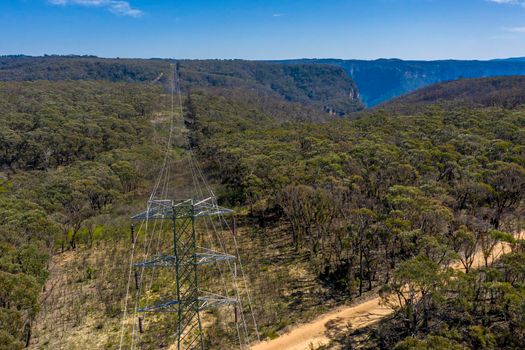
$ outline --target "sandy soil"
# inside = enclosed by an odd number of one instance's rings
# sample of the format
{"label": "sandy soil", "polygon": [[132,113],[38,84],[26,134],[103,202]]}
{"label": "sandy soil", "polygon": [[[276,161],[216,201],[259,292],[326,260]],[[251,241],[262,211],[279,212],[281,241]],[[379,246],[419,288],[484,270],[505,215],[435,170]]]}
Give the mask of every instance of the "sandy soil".
{"label": "sandy soil", "polygon": [[[345,329],[349,326],[353,329],[357,329],[365,327],[378,321],[382,318],[392,313],[393,310],[384,305],[381,305],[379,296],[372,299],[356,305],[343,308],[328,313],[307,324],[300,325],[293,329],[289,332],[273,340],[261,342],[252,346],[251,350],[305,350],[314,349],[319,346],[328,344],[330,340],[330,330],[335,329]],[[508,245],[500,244],[495,249],[491,260],[495,260],[502,254],[509,251]],[[483,255],[479,252],[476,255],[473,268],[477,268],[484,265]],[[463,269],[462,263],[454,263],[453,268],[458,270]]]}
{"label": "sandy soil", "polygon": [[384,305],[380,305],[380,298],[376,297],[357,305],[340,309],[324,315],[310,323],[299,326],[290,332],[270,341],[266,341],[252,346],[251,350],[301,350],[314,348],[329,343],[328,333],[330,328],[344,328],[349,325],[355,329],[367,326],[390,314],[392,310]]}

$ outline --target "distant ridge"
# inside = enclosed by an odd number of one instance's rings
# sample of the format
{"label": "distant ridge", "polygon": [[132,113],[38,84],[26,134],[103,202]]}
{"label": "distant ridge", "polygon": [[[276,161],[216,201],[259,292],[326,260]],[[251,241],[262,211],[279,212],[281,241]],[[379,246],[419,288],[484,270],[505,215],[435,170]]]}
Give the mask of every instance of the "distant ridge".
{"label": "distant ridge", "polygon": [[285,64],[307,63],[312,64],[328,64],[342,67],[356,83],[362,100],[366,105],[371,107],[391,99],[432,84],[464,78],[476,78],[500,76],[525,75],[525,58],[512,58],[483,61],[479,60],[452,60],[424,61],[389,59],[381,58],[373,61],[359,60],[319,59],[309,59],[276,61]]}
{"label": "distant ridge", "polygon": [[[351,99],[357,102],[357,91],[362,102],[366,105],[372,107],[394,98],[432,84],[466,78],[477,78],[503,76],[525,75],[525,57],[513,57],[488,60],[456,60],[452,59],[431,61],[403,60],[395,58],[382,58],[375,60],[309,59],[298,59],[271,61],[249,61],[236,59],[182,60],[188,68],[201,76],[198,81],[207,85],[235,84],[240,79],[257,83],[259,88],[261,80],[268,78],[257,69],[262,67],[275,73],[278,69],[269,65],[312,65],[335,66],[339,69],[343,69],[356,85],[350,90],[342,89],[331,82],[325,81],[318,76],[315,78],[316,84],[309,83],[305,85],[291,75],[295,85],[293,94],[288,91],[278,91],[283,97],[300,102],[308,100],[326,101],[326,96],[320,97],[311,89],[319,83],[325,89],[331,84],[333,93],[325,107],[338,113],[344,113],[360,106],[352,106],[340,94],[352,95]],[[156,79],[172,60],[159,58],[144,59],[124,58],[100,58],[89,55],[50,55],[35,57],[23,55],[0,56],[0,80],[71,79],[99,79],[117,81],[150,81]],[[208,83],[201,75],[209,73],[214,77]],[[74,65],[75,61],[84,63],[82,68]],[[230,68],[244,66],[243,72]],[[205,66],[211,67],[216,71],[206,71]],[[267,88],[274,90],[274,86],[270,84]],[[299,91],[300,96],[299,100],[295,99]],[[241,88],[247,87],[243,83]]]}
{"label": "distant ridge", "polygon": [[525,104],[525,76],[506,76],[500,77],[465,79],[436,84],[420,89],[377,106],[376,109],[382,109],[395,114],[408,114],[424,110],[431,105],[438,105],[444,108],[469,107],[499,107],[507,109],[513,109]]}
{"label": "distant ridge", "polygon": [[515,57],[513,58],[509,58],[497,59],[492,60],[494,61],[504,61],[521,62],[525,62],[525,57]]}
{"label": "distant ridge", "polygon": [[[330,65],[315,65],[307,64],[285,65],[258,61],[230,60],[177,60],[184,92],[194,89],[215,88],[234,88],[253,92],[262,96],[273,96],[290,102],[307,104],[319,110],[342,116],[363,108],[356,85],[341,67]],[[24,81],[47,80],[55,81],[68,80],[103,80],[115,82],[166,83],[173,60],[163,59],[126,59],[116,58],[110,59],[91,56],[69,56],[48,55],[40,57],[18,56],[0,57],[0,81]]]}

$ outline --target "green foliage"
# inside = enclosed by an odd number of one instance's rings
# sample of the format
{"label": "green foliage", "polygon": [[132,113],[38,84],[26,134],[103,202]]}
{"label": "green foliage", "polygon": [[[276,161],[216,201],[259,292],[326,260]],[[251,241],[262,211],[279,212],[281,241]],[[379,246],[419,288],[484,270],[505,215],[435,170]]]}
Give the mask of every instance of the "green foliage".
{"label": "green foliage", "polygon": [[[476,78],[484,76],[497,77],[512,75],[525,75],[525,65],[524,61],[508,60],[472,61],[444,60],[432,61],[407,61],[396,59],[381,59],[369,61],[361,60],[313,59],[302,60],[283,61],[287,63],[298,64],[327,64],[339,66],[345,69],[358,85],[363,101],[369,106],[373,106],[393,98],[430,85],[457,79],[470,78]],[[448,85],[446,89],[437,88],[433,91],[441,92],[446,96],[451,96],[450,89],[458,96],[473,94],[478,90],[483,90],[502,95],[496,90],[507,90],[509,86],[501,82],[502,78],[496,78],[489,81],[485,86],[477,87],[468,91],[472,85],[463,82],[460,89],[453,90],[454,84]]]}
{"label": "green foliage", "polygon": [[430,336],[422,340],[414,338],[408,338],[403,341],[396,344],[394,350],[462,350],[465,348],[452,340],[447,339],[443,337],[437,336]]}
{"label": "green foliage", "polygon": [[33,241],[38,241],[47,243],[51,243],[58,229],[57,225],[50,219],[42,208],[33,202],[26,200],[16,198],[12,196],[2,196],[0,200],[0,229],[6,233],[1,239],[15,245],[22,245],[27,242]]}
{"label": "green foliage", "polygon": [[[469,269],[473,252],[481,248],[487,263],[498,241],[509,241],[515,250],[521,249],[508,233],[520,224],[525,188],[525,111],[518,109],[431,109],[424,115],[394,116],[375,111],[356,119],[334,119],[320,109],[341,114],[356,108],[354,84],[339,70],[328,67],[290,66],[232,61],[183,61],[178,67],[185,90],[201,87],[186,98],[184,122],[190,133],[190,143],[218,188],[221,201],[249,213],[249,221],[279,232],[278,243],[289,247],[291,265],[300,260],[324,288],[337,296],[352,297],[386,284],[404,303],[397,307],[400,320],[387,327],[386,348],[405,348],[432,349],[468,347],[519,347],[523,342],[523,257],[519,253],[505,258],[500,266],[478,273]],[[132,198],[143,196],[161,161],[166,115],[158,109],[163,93],[160,86],[92,81],[0,83],[0,160],[2,179],[0,185],[0,320],[13,320],[6,326],[0,326],[0,342],[10,342],[12,349],[29,339],[31,321],[38,310],[38,295],[46,280],[48,256],[62,250],[96,246],[97,237],[124,238],[121,217],[129,214]],[[107,61],[90,58],[60,58],[74,78],[141,81],[166,79],[167,61]],[[100,268],[78,262],[80,269],[74,283],[93,283],[104,308],[104,316],[115,317],[119,312],[123,291],[105,285]],[[273,301],[266,311],[275,324],[266,326],[268,336],[291,322],[292,317],[281,312],[292,310],[296,296],[280,291],[270,291],[287,299]],[[451,277],[451,272],[440,268],[459,256],[468,273]],[[35,65],[35,78],[54,62],[52,57]],[[27,78],[25,68],[7,67],[15,79]],[[105,259],[129,251],[110,244]],[[112,273],[124,275],[123,264],[106,273],[106,280]],[[51,68],[48,78],[60,80],[65,76]],[[265,231],[254,238],[265,239]],[[153,286],[160,294],[164,286]]]}
{"label": "green foliage", "polygon": [[[318,112],[322,111],[335,115],[344,115],[363,108],[359,99],[356,86],[343,69],[334,66],[301,64],[293,65],[284,65],[267,62],[256,62],[237,60],[183,60],[177,62],[182,88],[187,91],[197,88],[227,88],[228,90],[253,91],[262,98],[277,97],[281,100],[307,104],[314,106]],[[91,56],[59,56],[25,57],[0,57],[0,81],[73,80],[105,80],[115,82],[158,82],[168,85],[172,70],[169,60],[154,59],[150,60],[128,59],[104,59]]]}
{"label": "green foliage", "polygon": [[20,350],[24,348],[24,343],[18,340],[10,334],[10,333],[3,330],[0,330],[0,349],[3,350]]}
{"label": "green foliage", "polygon": [[[386,349],[390,346],[401,349],[431,349],[441,343],[445,346],[460,346],[467,349],[521,349],[525,341],[525,319],[522,312],[525,306],[525,281],[523,272],[524,260],[523,253],[513,253],[504,256],[492,269],[472,271],[468,274],[444,275],[445,280],[441,282],[442,290],[440,294],[425,294],[422,289],[418,289],[422,295],[413,303],[408,302],[400,306],[400,310],[393,319],[382,322],[378,334]],[[434,280],[432,276],[411,264],[399,267],[399,273],[406,277],[405,283],[429,284]],[[403,326],[407,319],[406,315],[412,315],[411,311],[419,307],[429,307],[428,318],[425,327],[408,329]],[[405,295],[409,295],[410,287],[404,290]],[[404,271],[408,268],[410,272],[408,276]],[[401,339],[409,334],[409,338]]]}
{"label": "green foliage", "polygon": [[[407,114],[430,109],[427,107],[436,105],[449,109],[454,109],[470,107],[499,107],[509,109],[517,108],[525,103],[525,95],[523,87],[525,86],[525,78],[522,76],[512,76],[508,77],[483,78],[473,79],[463,79],[432,85],[387,102],[377,107],[398,114]],[[505,148],[508,144],[500,142],[495,145],[499,148]]]}
{"label": "green foliage", "polygon": [[168,61],[164,60],[111,59],[102,59],[92,56],[50,56],[38,57],[18,56],[0,57],[0,68],[2,71],[2,80],[34,81],[39,80],[48,80],[52,81],[61,80],[107,80],[117,82],[137,82],[152,81],[156,79],[169,68]]}
{"label": "green foliage", "polygon": [[344,115],[362,109],[356,86],[341,68],[327,65],[309,65],[305,64],[285,65],[270,63],[235,60],[201,60],[199,61],[183,61],[179,62],[182,82],[187,89],[209,87],[224,87],[245,90],[255,90],[262,94],[275,93],[286,101],[316,105],[318,109],[336,115]]}
{"label": "green foliage", "polygon": [[[472,253],[482,244],[491,255],[495,242],[509,237],[490,238],[489,230],[508,226],[523,205],[525,175],[523,158],[519,146],[523,140],[524,113],[519,111],[473,109],[448,112],[438,109],[427,115],[388,117],[379,112],[354,120],[339,120],[321,124],[274,118],[258,103],[250,104],[200,91],[191,95],[196,123],[190,126],[197,137],[198,151],[210,174],[223,185],[221,190],[222,200],[234,205],[248,205],[253,216],[263,217],[270,212],[280,214],[272,219],[289,223],[291,237],[297,251],[309,252],[313,266],[321,278],[330,280],[343,289],[352,290],[357,280],[361,294],[363,280],[368,282],[368,289],[392,276],[390,270],[403,260],[422,255],[439,264],[446,263],[458,254],[467,267],[471,265]],[[466,232],[476,232],[472,238]]]}
{"label": "green foliage", "polygon": [[[427,328],[432,310],[439,307],[443,300],[444,294],[448,284],[450,273],[447,271],[442,271],[440,267],[436,262],[432,261],[426,256],[418,256],[418,257],[402,262],[395,271],[393,278],[387,285],[388,292],[384,297],[385,303],[390,304],[393,308],[398,310],[399,314],[404,314],[405,321],[411,333],[414,334],[421,328]],[[395,301],[392,303],[392,295],[394,295]]]}
{"label": "green foliage", "polygon": [[120,148],[126,148],[137,143],[137,138],[143,138],[149,128],[146,117],[159,102],[160,88],[152,86],[144,86],[90,82],[73,82],[69,81],[53,83],[39,81],[18,83],[0,83],[0,121],[3,126],[0,136],[0,166],[14,170],[18,169],[33,170],[37,169],[46,170],[68,165],[77,160],[93,160],[101,153]]}
{"label": "green foliage", "polygon": [[[97,216],[110,213],[115,202],[136,191],[150,179],[156,168],[155,164],[161,156],[161,147],[150,142],[153,132],[150,120],[160,101],[161,88],[153,86],[100,82],[38,82],[0,83],[0,121],[4,127],[0,132],[0,168],[4,171],[0,180],[0,348],[15,349],[30,341],[32,323],[40,307],[38,297],[47,280],[49,259],[57,247],[76,249],[80,241],[91,245],[97,237],[101,237],[103,228],[95,222]],[[92,278],[97,271],[88,270],[85,278]]]}

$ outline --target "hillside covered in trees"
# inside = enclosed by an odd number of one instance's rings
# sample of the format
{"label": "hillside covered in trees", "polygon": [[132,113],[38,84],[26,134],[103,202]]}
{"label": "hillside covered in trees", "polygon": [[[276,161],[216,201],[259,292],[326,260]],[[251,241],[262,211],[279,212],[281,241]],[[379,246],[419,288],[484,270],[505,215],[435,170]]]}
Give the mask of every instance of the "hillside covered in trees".
{"label": "hillside covered in trees", "polygon": [[[356,85],[341,68],[333,66],[293,65],[286,65],[238,60],[180,60],[178,64],[183,91],[188,91],[196,88],[213,87],[232,88],[252,91],[263,96],[271,95],[280,97],[287,101],[312,105],[338,115],[344,115],[362,109]],[[39,57],[17,56],[0,57],[0,81],[69,80],[105,80],[115,82],[136,82],[165,83],[170,75],[170,60],[160,59],[141,60],[137,59],[105,59],[89,56],[51,56]]]}
{"label": "hillside covered in trees", "polygon": [[120,83],[94,82],[37,82],[0,83],[0,165],[0,349],[20,349],[31,342],[35,318],[41,309],[41,295],[49,275],[50,257],[64,251],[77,249],[79,244],[93,244],[93,240],[104,233],[93,218],[108,215],[113,224],[118,217],[112,209],[122,208],[127,198],[142,190],[153,174],[160,155],[160,146],[150,141],[153,131],[150,120],[153,116],[153,105],[157,109],[162,90],[158,87]]}
{"label": "hillside covered in trees", "polygon": [[[384,110],[370,110],[354,119],[334,117],[326,103],[352,93],[353,82],[340,71],[324,66],[281,66],[217,61],[181,62],[179,68],[185,88],[183,112],[192,147],[224,206],[236,207],[239,217],[239,242],[246,271],[250,278],[256,313],[263,338],[272,338],[295,323],[310,319],[329,308],[350,302],[380,289],[387,295],[409,284],[415,293],[426,292],[376,328],[366,330],[369,348],[425,349],[432,341],[443,348],[523,348],[523,245],[511,235],[523,229],[525,184],[525,109],[519,104],[452,104],[449,109],[425,105],[424,111],[397,114]],[[129,257],[129,218],[145,200],[161,161],[169,126],[165,68],[114,78],[97,75],[86,77],[85,66],[72,59],[80,74],[63,81],[69,75],[31,79],[31,64],[21,65],[13,76],[0,84],[0,159],[1,169],[0,218],[0,348],[91,348],[116,349],[128,271],[122,262]],[[481,249],[489,255],[499,241],[508,241],[515,252],[484,271],[470,270],[472,253]],[[208,314],[207,347],[222,350],[233,343],[221,313]],[[462,82],[449,93],[441,86],[434,103],[448,95],[483,101],[496,91],[482,81],[485,90],[467,91],[472,85]],[[143,344],[144,349],[166,346],[164,338],[151,334]],[[499,82],[498,96],[514,96],[515,83]],[[469,273],[454,275],[445,266],[454,261],[464,264]],[[335,341],[352,346],[352,338],[343,336]],[[173,152],[181,155],[187,150],[178,146]]]}
{"label": "hillside covered in trees", "polygon": [[[425,349],[435,342],[438,349],[469,348],[519,348],[525,344],[521,331],[525,325],[520,313],[525,303],[523,296],[523,242],[514,239],[512,235],[523,230],[525,185],[524,108],[487,107],[467,105],[449,109],[431,108],[423,114],[395,116],[382,111],[371,111],[357,120],[338,120],[319,125],[311,122],[284,124],[271,120],[254,122],[246,106],[242,104],[225,108],[219,98],[202,93],[191,95],[197,108],[195,133],[199,143],[199,152],[210,174],[222,183],[221,197],[226,203],[247,206],[251,217],[269,233],[276,226],[289,238],[295,252],[307,259],[310,272],[317,276],[317,281],[350,300],[379,287],[389,299],[396,289],[401,296],[409,285],[413,303],[399,306],[393,319],[383,324],[367,345],[371,348]],[[500,241],[510,242],[514,251],[491,268],[488,258]],[[483,250],[488,270],[479,272],[472,270],[473,253]],[[456,261],[469,272],[454,274],[446,266]],[[477,92],[479,98],[490,98],[491,92]],[[354,335],[341,341],[351,347]],[[508,91],[500,90],[501,97],[512,93],[514,85]],[[424,293],[424,298],[415,298],[420,293]]]}
{"label": "hillside covered in trees", "polygon": [[508,77],[481,78],[475,79],[465,79],[432,85],[428,87],[417,90],[414,92],[394,99],[378,106],[375,108],[384,109],[391,113],[402,114],[412,113],[424,110],[430,106],[437,106],[448,109],[461,108],[490,107],[498,107],[508,109],[513,109],[525,104],[525,76],[512,76]]}
{"label": "hillside covered in trees", "polygon": [[416,61],[393,59],[381,59],[369,61],[361,60],[316,59],[308,60],[300,60],[280,61],[285,63],[300,64],[308,63],[315,64],[327,64],[342,67],[357,84],[363,101],[367,106],[371,107],[393,98],[432,84],[460,79],[520,75],[525,75],[525,59],[508,59],[484,61],[445,60],[431,61]]}

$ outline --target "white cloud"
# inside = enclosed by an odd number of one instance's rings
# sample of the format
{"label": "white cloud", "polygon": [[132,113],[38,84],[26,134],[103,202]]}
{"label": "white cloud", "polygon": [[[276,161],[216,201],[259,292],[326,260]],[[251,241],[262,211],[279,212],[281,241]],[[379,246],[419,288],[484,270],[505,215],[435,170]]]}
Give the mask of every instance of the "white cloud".
{"label": "white cloud", "polygon": [[487,0],[490,2],[498,4],[505,4],[516,5],[520,5],[525,7],[525,0]]}
{"label": "white cloud", "polygon": [[285,15],[282,13],[275,13],[271,16],[276,17],[281,17]]}
{"label": "white cloud", "polygon": [[[487,1],[498,4],[519,5],[525,7],[525,0],[487,0]],[[507,27],[501,28],[504,30],[508,32],[519,33],[525,33],[525,26],[523,27]]]}
{"label": "white cloud", "polygon": [[140,10],[132,7],[128,1],[116,0],[48,0],[48,2],[54,5],[70,5],[68,4],[77,5],[99,7],[103,7],[109,9],[109,11],[118,15],[134,17],[140,17],[144,13]]}
{"label": "white cloud", "polygon": [[505,30],[510,32],[519,33],[525,33],[525,26],[521,27],[510,27],[502,28]]}

